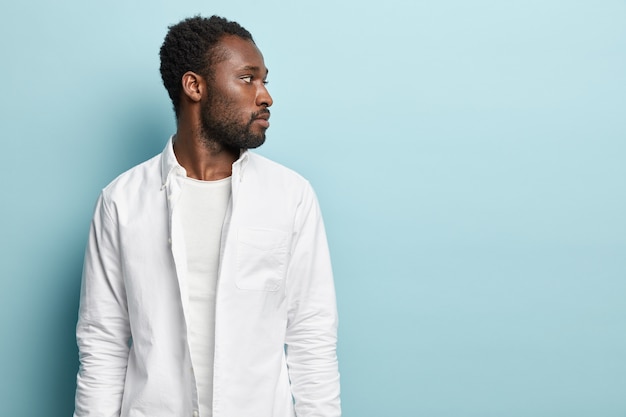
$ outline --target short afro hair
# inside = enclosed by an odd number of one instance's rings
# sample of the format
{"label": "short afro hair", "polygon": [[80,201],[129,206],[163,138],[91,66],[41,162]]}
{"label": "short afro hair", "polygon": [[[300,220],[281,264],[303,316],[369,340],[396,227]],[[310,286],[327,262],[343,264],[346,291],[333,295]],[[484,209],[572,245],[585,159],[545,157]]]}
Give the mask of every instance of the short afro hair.
{"label": "short afro hair", "polygon": [[237,23],[218,16],[207,18],[196,16],[184,20],[174,25],[170,26],[168,32],[160,49],[160,72],[165,87],[172,101],[177,119],[180,109],[181,80],[184,73],[191,71],[206,77],[212,77],[212,67],[220,58],[214,53],[215,47],[224,35],[233,35],[254,42],[252,36],[247,30]]}

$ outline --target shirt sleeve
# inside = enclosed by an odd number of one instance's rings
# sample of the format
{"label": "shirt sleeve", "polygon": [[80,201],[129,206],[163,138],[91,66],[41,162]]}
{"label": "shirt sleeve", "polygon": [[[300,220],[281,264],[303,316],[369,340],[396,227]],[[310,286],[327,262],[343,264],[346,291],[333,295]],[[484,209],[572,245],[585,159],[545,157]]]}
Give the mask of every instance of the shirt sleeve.
{"label": "shirt sleeve", "polygon": [[125,289],[121,266],[118,228],[102,194],[97,202],[94,216],[91,225],[84,263],[77,330],[80,366],[77,378],[77,387],[74,417],[108,417],[119,416],[122,400],[129,351],[130,331]]}
{"label": "shirt sleeve", "polygon": [[297,417],[337,417],[341,416],[339,375],[336,351],[338,320],[332,271],[326,236],[318,202],[312,189],[309,185],[305,193],[296,219],[294,236],[287,278],[288,319],[286,337],[286,356],[295,408]]}

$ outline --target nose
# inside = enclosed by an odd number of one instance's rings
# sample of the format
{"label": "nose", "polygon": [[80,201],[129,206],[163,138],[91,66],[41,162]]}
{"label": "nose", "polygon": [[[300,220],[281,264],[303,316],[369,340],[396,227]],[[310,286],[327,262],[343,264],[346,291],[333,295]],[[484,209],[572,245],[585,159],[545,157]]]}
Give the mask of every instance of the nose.
{"label": "nose", "polygon": [[257,91],[256,99],[256,103],[258,106],[262,106],[269,107],[273,104],[273,100],[265,84],[260,84],[260,86],[258,90]]}

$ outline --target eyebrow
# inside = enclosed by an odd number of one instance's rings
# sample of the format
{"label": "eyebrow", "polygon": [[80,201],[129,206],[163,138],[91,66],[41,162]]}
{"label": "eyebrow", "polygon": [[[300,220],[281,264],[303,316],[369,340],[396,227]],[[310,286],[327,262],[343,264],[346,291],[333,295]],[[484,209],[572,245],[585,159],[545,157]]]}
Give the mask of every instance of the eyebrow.
{"label": "eyebrow", "polygon": [[[248,66],[250,65],[242,67],[242,70],[247,71],[252,71],[259,72],[261,71],[260,67],[256,66]],[[266,74],[266,77],[269,72],[269,69],[266,68],[265,76]]]}

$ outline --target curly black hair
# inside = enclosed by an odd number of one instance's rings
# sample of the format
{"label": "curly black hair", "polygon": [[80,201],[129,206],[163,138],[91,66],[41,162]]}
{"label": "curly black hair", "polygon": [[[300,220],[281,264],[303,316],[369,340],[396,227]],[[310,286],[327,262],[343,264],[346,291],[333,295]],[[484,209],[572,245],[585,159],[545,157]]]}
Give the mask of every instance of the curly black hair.
{"label": "curly black hair", "polygon": [[170,27],[168,32],[160,49],[160,72],[165,87],[172,101],[175,113],[178,119],[180,108],[181,80],[184,72],[191,71],[206,77],[211,77],[213,65],[221,59],[215,52],[215,46],[224,35],[235,35],[247,40],[254,42],[252,36],[247,30],[237,23],[218,16],[207,18],[196,16],[184,20]]}

